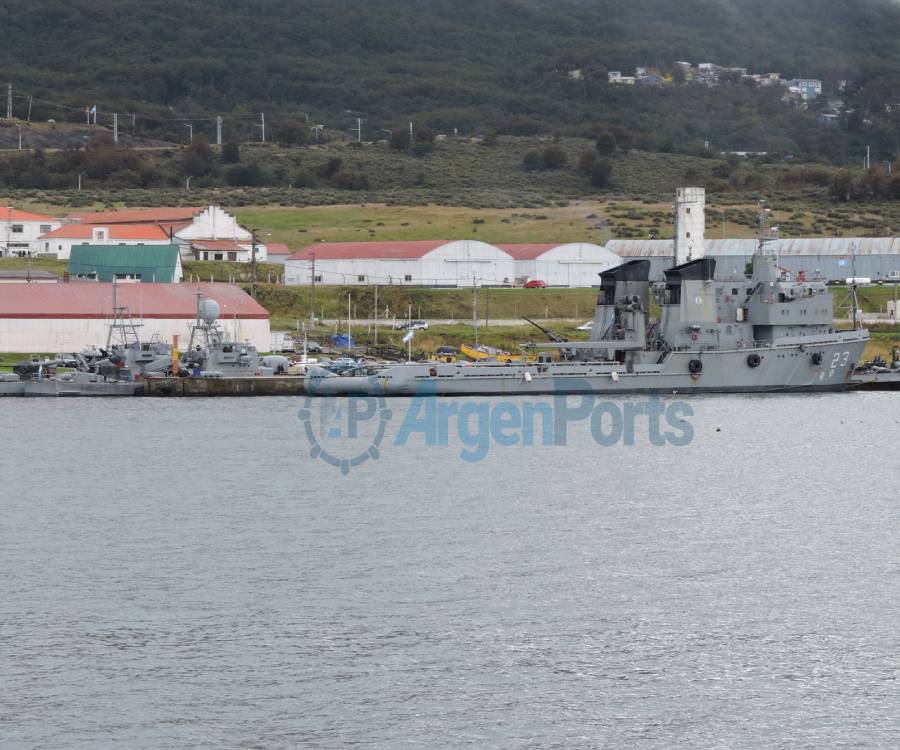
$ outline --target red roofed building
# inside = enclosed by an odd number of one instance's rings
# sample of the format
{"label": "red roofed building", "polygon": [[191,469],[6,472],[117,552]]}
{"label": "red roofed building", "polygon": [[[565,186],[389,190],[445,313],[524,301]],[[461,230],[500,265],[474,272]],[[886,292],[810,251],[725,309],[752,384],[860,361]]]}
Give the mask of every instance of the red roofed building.
{"label": "red roofed building", "polygon": [[83,214],[78,215],[81,224],[147,224],[170,225],[178,224],[185,225],[193,222],[195,218],[207,209],[200,207],[190,207],[186,208],[165,208],[131,209]]}
{"label": "red roofed building", "polygon": [[[77,219],[82,225],[113,226],[119,224],[157,226],[163,229],[185,248],[185,252],[200,260],[249,262],[253,254],[253,234],[239,224],[234,216],[217,206],[204,207],[133,209],[79,215]],[[264,242],[256,241],[256,261],[264,261],[267,257],[267,247]],[[203,245],[209,243],[228,243],[219,247]]]}
{"label": "red roofed building", "polygon": [[40,244],[38,238],[43,234],[61,226],[61,220],[50,216],[23,211],[10,207],[0,208],[0,257],[23,257],[32,256],[39,251]]}
{"label": "red roofed building", "polygon": [[[62,283],[58,284],[12,284],[5,286],[0,299],[0,351],[28,353],[37,352],[77,351],[86,346],[103,345],[106,341],[113,305],[113,285],[108,283]],[[226,284],[142,284],[116,284],[116,306],[126,306],[131,316],[142,321],[141,336],[149,339],[155,332],[169,342],[176,333],[185,342],[196,317],[198,294],[218,302],[221,308],[220,324],[227,337],[250,343],[263,352],[270,348],[269,313],[238,286]]]}
{"label": "red roofed building", "polygon": [[287,259],[292,253],[287,244],[270,242],[271,243],[267,243],[267,260],[271,263],[275,263],[284,264]]}
{"label": "red roofed building", "polygon": [[53,254],[59,259],[69,259],[73,245],[91,244],[96,245],[159,245],[180,244],[177,238],[170,238],[169,232],[158,224],[114,224],[106,225],[68,224],[41,235],[39,239],[42,253]]}
{"label": "red roofed building", "polygon": [[514,284],[514,262],[507,253],[492,245],[480,241],[462,240],[455,241],[435,240],[415,241],[323,243],[309,246],[289,256],[285,264],[285,284],[310,284],[314,275],[316,284],[371,285],[375,284],[448,287],[467,286],[501,286]]}

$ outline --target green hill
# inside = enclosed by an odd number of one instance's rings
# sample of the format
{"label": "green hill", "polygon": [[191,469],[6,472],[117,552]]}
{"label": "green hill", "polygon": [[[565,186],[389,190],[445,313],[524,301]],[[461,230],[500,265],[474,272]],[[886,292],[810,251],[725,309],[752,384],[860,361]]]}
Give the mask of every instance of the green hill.
{"label": "green hill", "polygon": [[[896,156],[898,121],[883,105],[899,102],[896,73],[900,65],[900,4],[886,0],[685,0],[681,2],[588,0],[460,0],[451,4],[442,0],[330,0],[43,0],[39,3],[0,1],[0,67],[2,79],[14,82],[16,115],[23,116],[30,102],[33,119],[84,119],[84,107],[97,104],[103,122],[114,112],[135,113],[135,134],[185,141],[184,118],[195,118],[196,129],[212,134],[214,114],[227,114],[226,129],[234,138],[256,137],[258,113],[266,111],[272,137],[294,140],[309,136],[309,123],[349,133],[360,115],[368,138],[412,120],[441,132],[498,132],[523,136],[554,130],[578,136],[615,124],[634,136],[636,146],[650,150],[686,151],[709,139],[716,148],[777,151],[831,162],[855,161],[864,142],[872,143],[877,159]],[[606,70],[646,65],[668,69],[677,59],[821,78],[831,94],[842,80],[852,81],[846,130],[825,132],[815,124],[816,114],[782,104],[779,92],[753,89],[741,83],[710,89],[695,84],[634,91],[606,85]],[[584,71],[582,81],[567,76],[572,68]],[[132,122],[123,115],[122,126],[130,135]]]}

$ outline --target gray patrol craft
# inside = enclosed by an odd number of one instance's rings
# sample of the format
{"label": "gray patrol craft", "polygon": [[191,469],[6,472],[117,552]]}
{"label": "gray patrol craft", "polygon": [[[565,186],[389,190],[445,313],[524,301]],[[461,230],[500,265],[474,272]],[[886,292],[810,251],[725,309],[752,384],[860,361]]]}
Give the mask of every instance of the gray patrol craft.
{"label": "gray patrol craft", "polygon": [[854,368],[860,363],[869,335],[867,330],[837,331],[833,325],[833,297],[823,281],[785,278],[766,242],[761,240],[749,275],[730,281],[714,281],[715,259],[703,257],[666,270],[664,284],[652,290],[660,309],[658,320],[650,322],[650,263],[646,260],[632,260],[602,273],[590,341],[538,344],[537,360],[506,363],[402,363],[347,377],[311,366],[305,379],[308,394],[364,394],[405,396],[423,392],[439,395],[495,395],[573,393],[663,393],[833,391],[847,389]]}

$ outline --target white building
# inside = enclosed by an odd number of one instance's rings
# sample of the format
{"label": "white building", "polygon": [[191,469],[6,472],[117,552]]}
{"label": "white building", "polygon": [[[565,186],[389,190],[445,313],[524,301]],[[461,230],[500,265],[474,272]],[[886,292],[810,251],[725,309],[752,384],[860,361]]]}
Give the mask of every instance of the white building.
{"label": "white building", "polygon": [[704,256],[705,211],[705,189],[697,187],[678,187],[676,191],[675,218],[675,250],[676,262],[680,264],[691,260],[695,260]]}
{"label": "white building", "polygon": [[[25,353],[40,352],[75,352],[87,346],[105,346],[113,305],[112,283],[73,282],[53,284],[9,284],[0,295],[0,351]],[[168,342],[178,334],[182,348],[187,344],[190,328],[196,317],[198,294],[218,302],[221,308],[220,325],[226,337],[254,345],[261,351],[267,351],[271,341],[269,313],[238,286],[226,284],[183,284],[120,284],[116,290],[116,306],[125,306],[134,318],[140,318],[142,338],[148,339],[155,333]]]}
{"label": "white building", "polygon": [[[186,250],[199,260],[216,260],[250,262],[253,252],[253,236],[251,231],[240,225],[235,217],[218,206],[211,205],[204,207],[140,209],[92,213],[80,217],[80,223],[94,225],[135,224],[154,225],[162,228],[177,241],[181,242]],[[267,256],[266,243],[256,241],[256,261],[265,261]]]}
{"label": "white building", "polygon": [[271,242],[267,244],[267,262],[277,264],[284,265],[287,259],[292,253],[287,244]]}
{"label": "white building", "polygon": [[599,285],[599,274],[603,271],[621,264],[623,260],[604,247],[591,243],[551,243],[547,244],[500,244],[500,249],[510,254],[515,262],[517,282],[522,283],[532,280],[540,280],[553,287],[590,287]]}
{"label": "white building", "polygon": [[798,79],[792,79],[787,82],[788,88],[791,93],[798,95],[803,102],[808,102],[814,100],[822,94],[822,81],[818,79],[796,78]]}
{"label": "white building", "polygon": [[514,285],[516,276],[513,257],[497,247],[480,241],[462,240],[456,241],[421,241],[321,243],[307,247],[290,256],[285,263],[285,284],[301,285],[314,283],[330,285],[400,285],[445,287]]}
{"label": "white building", "polygon": [[608,83],[614,85],[628,85],[635,86],[635,76],[623,76],[621,71],[608,71]]}
{"label": "white building", "polygon": [[60,227],[62,223],[60,219],[48,216],[15,209],[11,207],[0,209],[0,257],[7,257],[18,256],[23,257],[32,256],[40,251],[39,237],[44,234]]}
{"label": "white building", "polygon": [[39,237],[40,252],[64,260],[70,259],[72,246],[77,245],[159,245],[180,244],[177,239],[171,237],[166,229],[156,224],[112,224],[106,225],[66,224]]}

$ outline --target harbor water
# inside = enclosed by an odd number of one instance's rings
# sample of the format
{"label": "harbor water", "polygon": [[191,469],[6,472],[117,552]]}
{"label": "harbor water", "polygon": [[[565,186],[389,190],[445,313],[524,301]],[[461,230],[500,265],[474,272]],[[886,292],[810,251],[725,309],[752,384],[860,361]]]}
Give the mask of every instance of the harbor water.
{"label": "harbor water", "polygon": [[[402,433],[412,401],[397,398],[364,419],[355,438],[369,458],[341,470],[341,446],[353,441],[318,432],[318,405],[302,398],[5,400],[0,406],[5,438],[0,457],[0,748],[571,748],[626,747],[820,748],[900,746],[900,557],[897,550],[900,415],[894,393],[791,395],[687,398],[689,428],[681,442],[652,443],[641,425],[633,441],[598,442],[586,420],[570,425],[563,442],[504,445],[502,430],[478,446],[453,422],[429,445],[425,431]],[[494,414],[502,399],[479,399]],[[385,434],[365,433],[380,420]]]}

